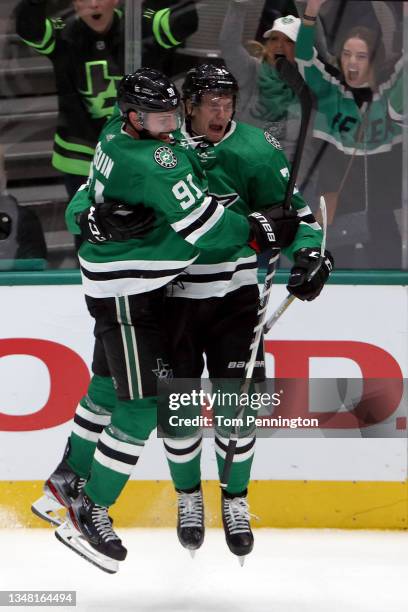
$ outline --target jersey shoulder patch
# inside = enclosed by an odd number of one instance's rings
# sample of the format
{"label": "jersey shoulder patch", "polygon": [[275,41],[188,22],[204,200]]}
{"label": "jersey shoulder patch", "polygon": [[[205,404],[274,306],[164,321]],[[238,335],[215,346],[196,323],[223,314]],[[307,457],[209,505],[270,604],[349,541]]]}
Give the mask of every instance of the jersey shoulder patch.
{"label": "jersey shoulder patch", "polygon": [[158,165],[168,169],[174,168],[177,165],[178,161],[177,157],[174,152],[170,147],[164,146],[159,146],[154,152],[154,159]]}
{"label": "jersey shoulder patch", "polygon": [[264,130],[264,134],[265,138],[267,141],[269,143],[275,148],[279,150],[282,150],[282,147],[279,141],[271,134],[269,130],[265,129],[267,130]]}

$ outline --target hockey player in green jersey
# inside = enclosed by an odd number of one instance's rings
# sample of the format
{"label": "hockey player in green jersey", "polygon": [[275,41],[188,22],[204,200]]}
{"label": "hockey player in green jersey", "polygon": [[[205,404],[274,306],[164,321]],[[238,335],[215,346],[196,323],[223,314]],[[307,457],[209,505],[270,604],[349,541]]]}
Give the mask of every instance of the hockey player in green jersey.
{"label": "hockey player in green jersey", "polygon": [[[231,257],[220,247],[208,252],[202,252],[181,277],[182,283],[173,287],[166,306],[171,356],[175,378],[200,379],[204,368],[204,354],[211,379],[243,379],[258,308],[257,262],[255,254],[233,253]],[[181,143],[194,149],[207,174],[210,192],[229,210],[246,216],[260,209],[279,210],[285,196],[289,172],[288,163],[279,143],[269,132],[233,120],[238,87],[236,80],[226,68],[204,64],[188,71],[183,87],[186,120],[181,132]],[[200,548],[204,535],[204,515],[200,468],[201,433],[199,429],[189,438],[165,438],[164,443],[171,473],[178,495],[178,536],[182,545],[190,549]],[[255,444],[255,433],[246,431],[238,441],[228,485],[222,492],[222,515],[226,541],[231,551],[241,557],[252,551],[253,535],[250,527],[247,492]],[[294,262],[288,285],[289,291],[301,299],[311,300],[318,296],[330,273],[332,261],[328,251],[320,272],[308,283],[308,272],[314,264],[316,249],[320,249],[322,231],[297,189],[292,199],[292,206],[301,221],[293,240],[284,251]],[[215,429],[215,446],[219,475],[222,475],[228,440],[226,434]],[[263,378],[263,351],[259,352],[255,378]]]}
{"label": "hockey player in green jersey", "polygon": [[[124,78],[117,92],[121,116],[112,118],[103,131],[96,149],[89,180],[89,195],[94,203],[81,217],[81,227],[88,238],[78,251],[87,306],[95,321],[96,351],[93,365],[94,375],[88,393],[76,411],[73,429],[64,459],[45,484],[45,498],[35,503],[33,510],[47,518],[46,500],[69,508],[67,521],[58,528],[56,536],[77,552],[106,571],[115,572],[127,551],[112,528],[107,508],[116,501],[140,455],[145,442],[156,425],[156,384],[158,376],[170,375],[171,369],[165,335],[163,302],[165,286],[197,258],[201,249],[214,249],[222,242],[227,252],[237,250],[245,256],[253,250],[247,245],[282,246],[292,239],[297,226],[296,215],[288,215],[280,221],[275,221],[267,214],[248,219],[224,208],[214,197],[207,195],[207,182],[195,154],[172,142],[170,134],[179,126],[179,96],[173,83],[156,70],[142,69]],[[118,210],[108,202],[125,203],[131,220],[141,204],[154,212],[155,220],[151,229],[141,239],[139,225],[134,237],[128,224],[112,230],[111,222]],[[113,403],[110,376],[114,381],[115,393]],[[282,225],[289,228],[278,232]]]}
{"label": "hockey player in green jersey", "polygon": [[[199,265],[187,268],[188,274],[182,276],[184,291],[173,285],[166,303],[166,319],[168,324],[174,373],[180,377],[201,377],[204,352],[212,378],[241,377],[256,316],[258,297],[255,253],[231,251],[225,248],[212,248],[211,253],[200,254]],[[278,212],[285,193],[289,169],[277,141],[261,130],[231,121],[237,89],[235,79],[225,69],[203,66],[189,73],[184,89],[188,121],[179,136],[184,147],[193,146],[208,176],[210,193],[215,193],[223,204],[245,216],[259,208],[270,206]],[[179,498],[179,539],[189,549],[200,547],[204,535],[202,494],[200,487],[200,465],[201,437],[198,433],[193,439],[179,440],[166,439],[166,451]],[[254,435],[239,441],[229,486],[223,498],[223,515],[227,542],[233,553],[243,556],[251,551],[253,539],[249,524],[246,492],[254,450]],[[321,231],[299,193],[292,200],[301,221],[297,234],[287,238],[287,255],[295,254],[296,265],[292,271],[289,288],[302,299],[314,299],[320,292],[330,270],[330,257],[326,259],[324,266],[310,284],[306,280],[308,267],[313,265],[312,251],[321,244]],[[98,387],[104,390],[104,398],[100,392],[98,399],[107,409],[109,380],[94,376],[93,397]],[[217,456],[219,467],[222,472],[226,440],[217,434]],[[88,205],[78,200],[78,211]],[[195,134],[205,134],[206,138],[194,138]],[[84,435],[91,435],[84,430],[87,426],[83,421]]]}

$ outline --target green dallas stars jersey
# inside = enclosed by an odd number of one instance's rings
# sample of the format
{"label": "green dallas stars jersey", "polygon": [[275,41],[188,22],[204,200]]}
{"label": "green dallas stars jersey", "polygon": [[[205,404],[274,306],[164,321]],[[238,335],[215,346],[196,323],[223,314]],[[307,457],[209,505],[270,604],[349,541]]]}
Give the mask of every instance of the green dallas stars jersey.
{"label": "green dallas stars jersey", "polygon": [[[289,173],[288,163],[279,143],[274,137],[260,129],[240,122],[232,122],[230,130],[219,143],[212,145],[207,142],[201,145],[191,138],[184,128],[178,136],[183,146],[194,148],[208,179],[210,195],[215,196],[224,207],[245,217],[252,212],[278,205],[284,201]],[[195,262],[187,268],[182,277],[183,288],[176,286],[171,290],[173,296],[199,299],[209,297],[222,296],[242,286],[257,283],[257,262],[255,254],[244,249],[227,252],[222,242],[210,252],[204,250]],[[292,205],[302,219],[294,241],[291,246],[283,251],[291,259],[294,252],[303,247],[321,247],[322,232],[311,211],[296,188],[292,200]]]}
{"label": "green dallas stars jersey", "polygon": [[[123,131],[120,119],[116,114],[103,130],[95,151],[89,181],[89,195],[94,202],[101,203],[104,199],[135,205],[141,203],[154,209],[157,218],[153,230],[143,238],[120,242],[112,241],[99,244],[84,242],[78,251],[85,294],[94,297],[110,297],[135,294],[150,291],[166,284],[182,272],[184,268],[195,260],[202,248],[213,250],[223,243],[227,251],[242,250],[247,254],[253,251],[246,245],[249,234],[249,224],[245,218],[227,210],[214,199],[206,195],[207,185],[204,174],[194,153],[179,146],[171,146],[155,140],[136,140]],[[68,226],[73,229],[75,212],[83,208],[83,197],[80,192],[70,205],[66,215]]]}
{"label": "green dallas stars jersey", "polygon": [[[392,120],[388,113],[388,106],[389,98],[398,97],[398,90],[401,90],[402,68],[402,58],[396,65],[395,70],[390,79],[379,87],[378,91],[374,93],[368,112],[366,102],[360,110],[350,90],[336,78],[327,72],[324,65],[317,58],[317,52],[313,48],[315,31],[315,27],[301,24],[296,44],[296,60],[301,74],[317,98],[318,106],[313,133],[315,137],[326,141],[334,145],[339,150],[349,155],[357,155],[374,154],[390,151],[392,146],[402,141],[401,125]],[[358,137],[363,117],[367,111],[365,135],[364,139]]]}

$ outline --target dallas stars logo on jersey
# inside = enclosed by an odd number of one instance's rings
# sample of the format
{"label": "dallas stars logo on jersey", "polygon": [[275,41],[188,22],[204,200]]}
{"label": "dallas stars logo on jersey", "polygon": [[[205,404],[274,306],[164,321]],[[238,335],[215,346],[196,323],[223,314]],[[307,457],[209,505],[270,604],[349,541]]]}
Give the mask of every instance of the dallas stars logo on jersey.
{"label": "dallas stars logo on jersey", "polygon": [[155,150],[154,157],[155,161],[161,166],[165,168],[173,168],[177,165],[178,161],[176,156],[170,148],[165,146],[162,146]]}

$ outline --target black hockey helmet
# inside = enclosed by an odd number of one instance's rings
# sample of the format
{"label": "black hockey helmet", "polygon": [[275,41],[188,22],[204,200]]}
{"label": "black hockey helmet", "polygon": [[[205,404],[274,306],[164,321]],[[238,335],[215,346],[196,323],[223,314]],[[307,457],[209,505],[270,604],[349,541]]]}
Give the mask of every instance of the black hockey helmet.
{"label": "black hockey helmet", "polygon": [[177,109],[180,103],[180,96],[173,82],[161,72],[157,70],[149,68],[140,68],[134,72],[123,77],[119,84],[117,92],[117,101],[122,114],[126,119],[129,111],[134,111],[138,113],[151,112],[149,113],[170,111]]}
{"label": "black hockey helmet", "polygon": [[221,94],[232,94],[235,102],[239,87],[237,81],[231,72],[227,69],[225,65],[217,66],[210,64],[202,64],[189,70],[186,75],[182,88],[182,95],[184,101],[188,99],[194,104],[199,104],[202,95],[208,92],[218,92]]}

